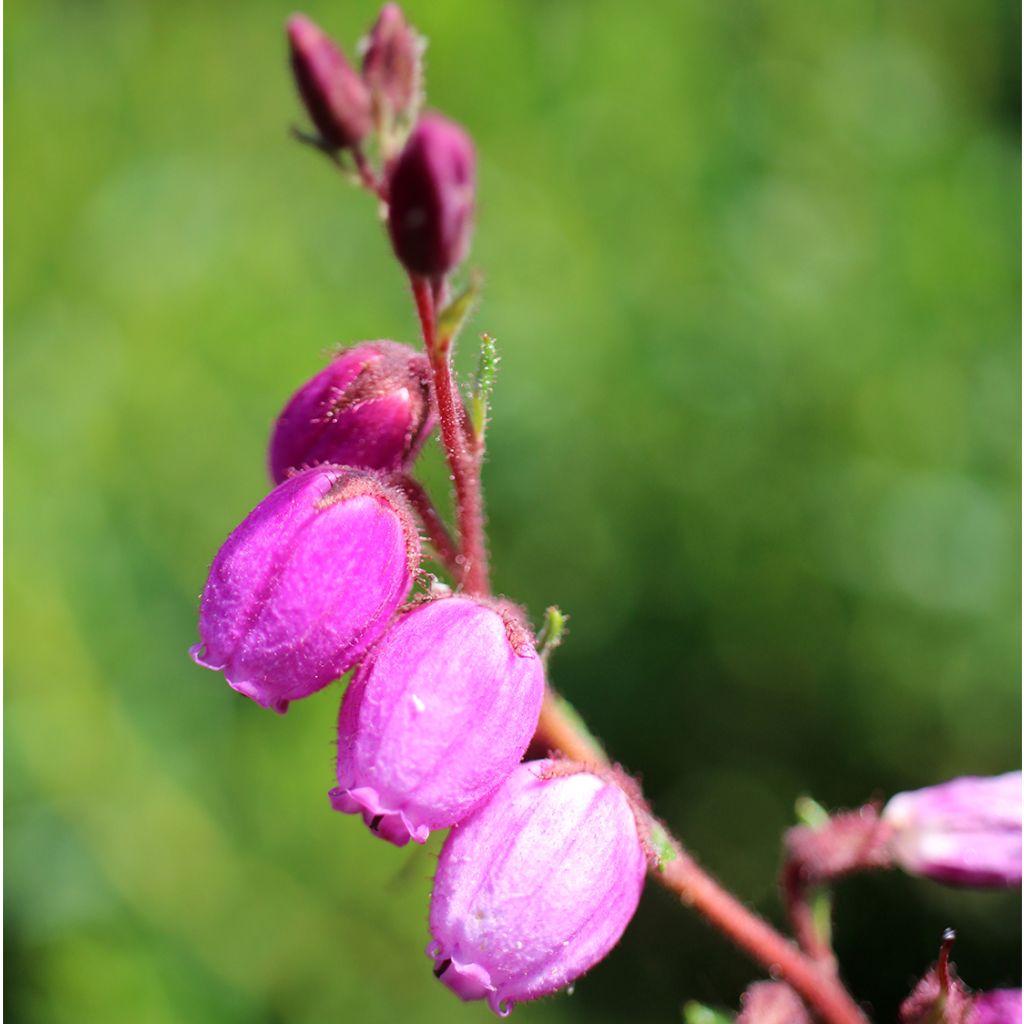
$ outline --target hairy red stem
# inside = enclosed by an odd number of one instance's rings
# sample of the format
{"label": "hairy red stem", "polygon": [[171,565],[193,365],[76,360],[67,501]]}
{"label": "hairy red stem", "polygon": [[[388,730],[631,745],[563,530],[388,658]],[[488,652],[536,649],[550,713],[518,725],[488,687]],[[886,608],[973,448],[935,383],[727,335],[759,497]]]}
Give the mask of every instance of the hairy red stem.
{"label": "hairy red stem", "polygon": [[[726,890],[686,853],[677,839],[668,835],[674,856],[651,869],[651,877],[699,913],[714,927],[728,936],[736,945],[764,967],[770,975],[784,979],[826,1024],[866,1024],[867,1018],[833,973],[823,968]],[[549,690],[543,705],[535,740],[573,760],[585,763],[607,764],[607,757],[596,743],[581,732]],[[652,816],[651,826],[665,830]]]}
{"label": "hairy red stem", "polygon": [[411,281],[426,351],[431,367],[443,446],[455,489],[456,507],[461,546],[462,586],[468,594],[485,595],[489,593],[488,564],[484,528],[483,502],[480,476],[481,456],[467,446],[463,425],[465,413],[452,378],[450,340],[437,336],[437,312],[434,302],[434,290],[428,280],[413,275]]}
{"label": "hairy red stem", "polygon": [[462,567],[458,547],[425,488],[416,480],[405,474],[395,474],[393,481],[402,491],[409,501],[421,522],[433,549],[438,558],[457,583],[461,581]]}

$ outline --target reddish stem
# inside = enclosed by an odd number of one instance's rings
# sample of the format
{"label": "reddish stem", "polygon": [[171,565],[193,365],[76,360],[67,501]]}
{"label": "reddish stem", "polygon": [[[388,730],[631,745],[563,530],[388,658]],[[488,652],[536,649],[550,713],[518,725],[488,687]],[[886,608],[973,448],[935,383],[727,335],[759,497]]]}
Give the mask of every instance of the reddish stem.
{"label": "reddish stem", "polygon": [[465,411],[453,381],[450,358],[450,340],[437,336],[437,312],[434,302],[434,291],[429,280],[412,275],[411,283],[419,317],[426,351],[431,367],[443,446],[455,489],[455,499],[461,546],[462,586],[467,593],[481,595],[489,594],[488,564],[484,530],[483,498],[480,478],[481,454],[472,450],[467,445],[463,427]]}
{"label": "reddish stem", "polygon": [[837,963],[830,945],[820,934],[811,904],[813,884],[809,882],[801,865],[789,859],[784,865],[781,877],[781,888],[795,939],[800,947],[825,970],[833,974],[837,973]]}
{"label": "reddish stem", "polygon": [[[435,542],[432,526],[444,526],[420,485],[405,491],[419,511],[436,550],[445,549],[454,566],[461,566],[461,583],[467,593],[489,594],[489,585],[481,481],[482,445],[467,432],[468,416],[452,379],[450,338],[437,337],[437,308],[444,298],[444,282],[411,276],[411,284],[432,374],[443,445],[453,481],[462,554],[458,555],[445,529]],[[786,980],[827,1024],[866,1024],[865,1016],[835,976],[823,968],[724,889],[687,854],[677,840],[665,832],[674,855],[651,869],[652,876],[731,939],[769,972]],[[548,687],[534,740],[574,760],[600,768],[609,765],[603,749],[574,722]],[[354,159],[364,186],[386,202],[386,187],[376,176],[359,147],[354,148]],[[665,830],[645,808],[652,829]]]}
{"label": "reddish stem", "polygon": [[460,582],[462,574],[461,558],[456,543],[426,490],[418,481],[405,474],[396,474],[393,478],[394,483],[401,489],[413,507],[420,520],[437,557],[451,575],[456,583]]}
{"label": "reddish stem", "polygon": [[[674,837],[668,836],[675,857],[651,869],[651,878],[678,896],[684,904],[695,909],[713,926],[731,938],[735,944],[763,966],[771,975],[783,978],[822,1019],[830,1024],[866,1024],[867,1019],[836,977],[818,964],[728,892],[690,857]],[[559,751],[568,758],[585,763],[608,763],[603,751],[581,732],[549,691],[543,704],[535,740]],[[651,816],[652,828],[665,829]]]}

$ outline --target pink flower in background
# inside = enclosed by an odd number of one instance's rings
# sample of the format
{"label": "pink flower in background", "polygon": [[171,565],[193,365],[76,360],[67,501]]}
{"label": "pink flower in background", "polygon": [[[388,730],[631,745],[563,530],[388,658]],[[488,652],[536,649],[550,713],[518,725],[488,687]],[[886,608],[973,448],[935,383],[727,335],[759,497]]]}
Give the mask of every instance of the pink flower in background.
{"label": "pink flower in background", "polygon": [[895,862],[908,872],[952,885],[982,887],[1007,887],[1021,884],[1022,826],[1021,803],[1022,795],[1021,772],[1012,772],[996,777],[964,777],[920,790],[898,794],[889,801],[882,814],[882,822],[891,830],[890,849]]}

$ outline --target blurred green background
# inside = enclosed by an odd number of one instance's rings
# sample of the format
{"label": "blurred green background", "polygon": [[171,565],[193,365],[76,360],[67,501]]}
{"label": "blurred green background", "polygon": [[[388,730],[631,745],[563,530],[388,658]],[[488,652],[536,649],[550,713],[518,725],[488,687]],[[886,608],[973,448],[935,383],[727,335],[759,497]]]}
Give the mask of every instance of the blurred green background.
{"label": "blurred green background", "polygon": [[[486,473],[497,586],[538,612],[554,601],[572,614],[572,634],[554,662],[555,679],[705,863],[749,901],[776,918],[779,838],[801,793],[838,807],[964,773],[997,773],[1019,764],[1019,12],[1001,2],[583,2],[420,0],[407,10],[427,37],[430,101],[470,127],[481,151],[479,220],[473,261],[487,271],[486,301],[472,326],[496,334],[503,355]],[[17,1022],[484,1021],[487,1010],[459,1004],[432,979],[424,952],[431,857],[388,848],[327,806],[337,685],[276,718],[187,660],[205,569],[223,538],[265,491],[267,425],[332,343],[379,337],[414,340],[412,307],[369,203],[285,134],[301,117],[284,62],[282,3],[41,2],[6,9],[6,1007]],[[977,987],[1019,983],[1019,896],[959,893],[888,875],[843,883],[837,897],[837,943],[852,987],[884,1021],[933,957],[942,927],[957,926],[960,972]],[[676,1021],[689,998],[730,1008],[757,970],[664,893],[651,889],[620,948],[574,992],[515,1011],[521,1021]],[[376,15],[372,2],[314,3],[307,11],[351,47]],[[444,483],[437,451],[427,452],[423,472],[436,491]]]}

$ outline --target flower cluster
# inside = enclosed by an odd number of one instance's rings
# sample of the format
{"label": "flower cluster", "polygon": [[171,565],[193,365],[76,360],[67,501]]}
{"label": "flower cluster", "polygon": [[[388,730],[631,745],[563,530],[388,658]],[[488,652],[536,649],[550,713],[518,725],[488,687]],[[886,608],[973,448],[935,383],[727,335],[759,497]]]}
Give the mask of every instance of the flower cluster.
{"label": "flower cluster", "polygon": [[[464,129],[436,113],[422,113],[422,43],[397,6],[388,3],[364,44],[361,70],[350,65],[339,46],[303,15],[290,17],[287,31],[296,86],[316,133],[295,133],[376,197],[395,255],[409,279],[425,350],[388,340],[364,341],[342,351],[291,396],[273,427],[267,460],[273,488],[228,537],[213,561],[201,601],[196,662],[224,674],[231,688],[278,713],[352,672],[338,715],[336,779],[328,798],[335,811],[361,817],[372,834],[398,847],[448,828],[430,900],[428,953],[439,981],[464,1000],[485,999],[496,1014],[570,984],[615,946],[636,910],[647,870],[755,957],[775,978],[749,988],[736,1024],[810,1021],[808,1011],[831,1024],[866,1024],[861,1009],[840,983],[827,920],[811,910],[810,895],[853,871],[894,867],[943,883],[987,887],[1019,886],[1021,879],[1021,774],[960,779],[831,817],[821,809],[787,835],[783,885],[796,943],[786,940],[721,888],[653,817],[636,785],[610,766],[603,750],[546,684],[546,662],[562,619],[550,608],[543,644],[533,634],[522,608],[490,592],[480,474],[496,354],[485,334],[477,377],[465,396],[451,370],[454,342],[476,295],[473,282],[453,295],[450,276],[468,254],[475,201],[475,152]],[[1021,1024],[1020,990],[972,993],[957,980],[949,960],[949,939],[937,964],[903,1005],[902,1024]],[[453,537],[415,473],[417,455],[436,430],[450,471],[458,536]],[[522,762],[530,746],[569,755]],[[425,556],[448,573],[451,587],[423,569]]]}
{"label": "flower cluster", "polygon": [[[433,830],[448,829],[432,899],[430,954],[442,982],[464,999],[487,998],[495,1013],[568,984],[610,951],[637,907],[647,862],[631,802],[614,777],[548,761],[520,763],[537,728],[545,691],[545,666],[522,609],[468,582],[466,550],[447,562],[458,588],[454,592],[423,572],[420,527],[427,529],[440,562],[448,548],[424,490],[412,475],[417,455],[446,412],[440,389],[450,386],[450,364],[432,340],[447,274],[467,255],[474,199],[474,151],[462,129],[434,113],[416,117],[421,95],[420,42],[395,5],[386,6],[368,38],[361,74],[348,64],[340,48],[306,17],[295,15],[287,24],[295,82],[316,131],[315,144],[358,175],[387,205],[390,242],[415,286],[428,281],[433,308],[424,353],[390,340],[366,341],[340,352],[289,399],[272,430],[268,460],[273,489],[234,530],[214,560],[201,602],[196,662],[222,672],[233,689],[278,712],[354,670],[338,714],[336,786],[328,794],[334,810],[361,816],[371,832],[397,846],[425,842]],[[455,445],[467,457],[476,440],[465,433],[468,417],[460,413]],[[384,158],[378,172],[363,153],[372,141]]]}

